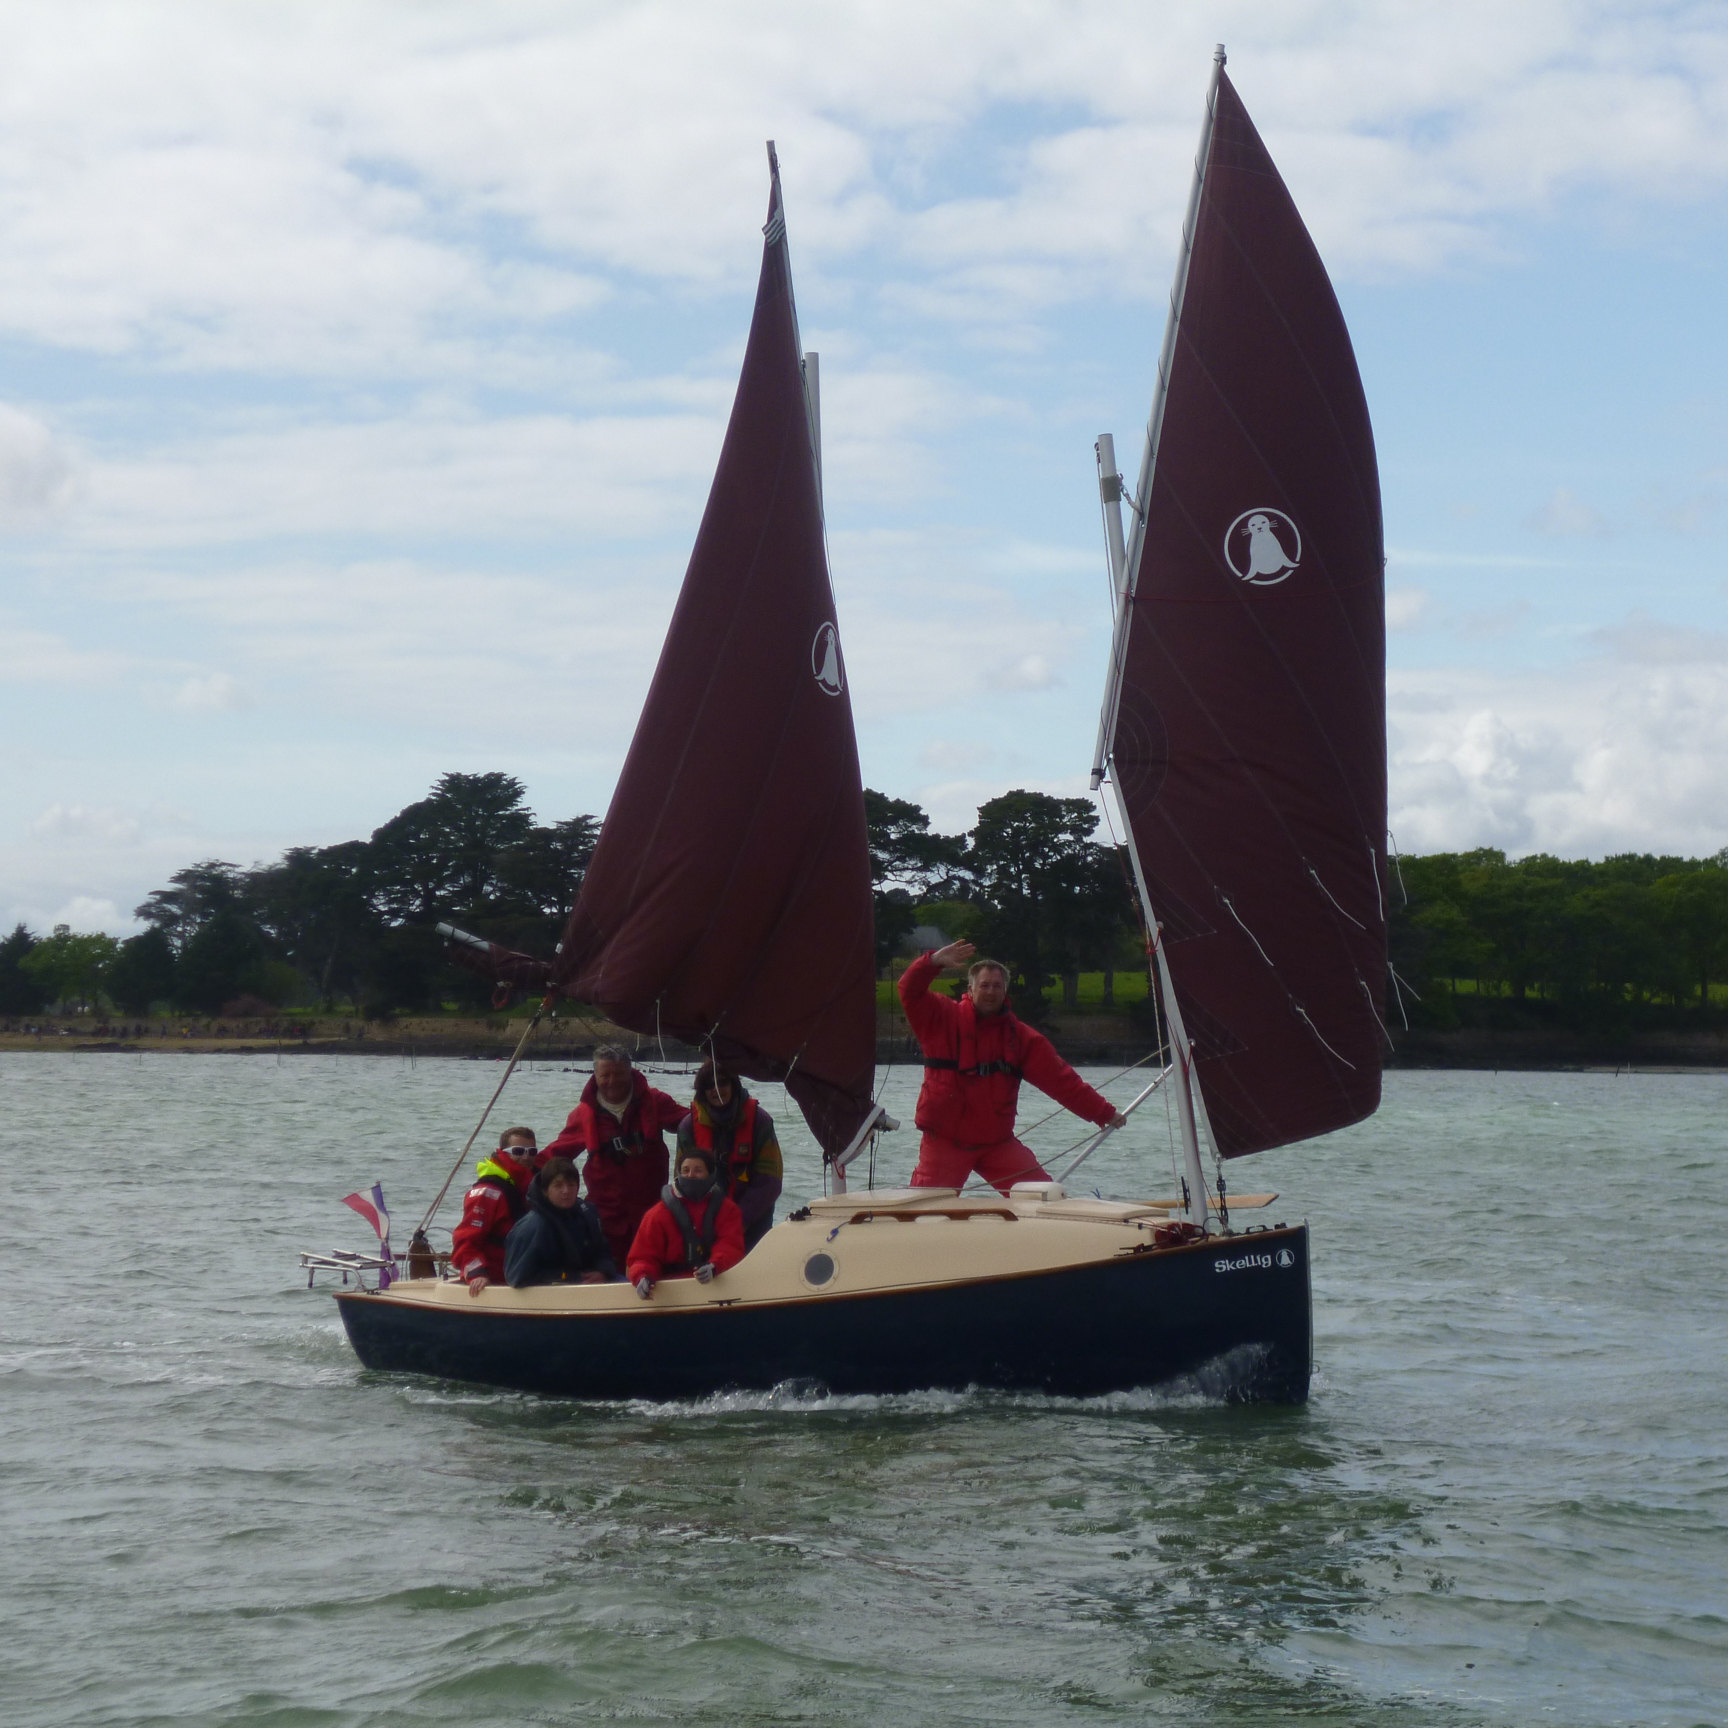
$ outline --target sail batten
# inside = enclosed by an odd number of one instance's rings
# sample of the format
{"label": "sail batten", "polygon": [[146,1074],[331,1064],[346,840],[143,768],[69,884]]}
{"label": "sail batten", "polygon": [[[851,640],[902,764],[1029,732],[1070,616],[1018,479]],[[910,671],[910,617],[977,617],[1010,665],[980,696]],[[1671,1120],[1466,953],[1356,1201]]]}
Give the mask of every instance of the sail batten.
{"label": "sail batten", "polygon": [[1385,968],[1385,779],[1383,562],[1379,494],[1371,428],[1344,320],[1317,251],[1221,63],[1215,68],[1191,224],[1161,366],[1105,706],[1103,759],[1125,818],[1143,891],[1155,918],[1173,908],[1159,957],[1193,1043],[1197,1101],[1217,1153],[1234,1157],[1334,1129],[1368,1114],[1378,1105]]}
{"label": "sail batten", "polygon": [[875,1041],[874,931],[863,798],[844,657],[827,563],[813,403],[797,328],[777,161],[770,145],[771,193],[756,302],[735,401],[708,502],[643,712],[553,972],[554,984],[632,1030],[699,1045],[750,1078],[783,1080],[827,1152],[843,1149],[872,1109]]}

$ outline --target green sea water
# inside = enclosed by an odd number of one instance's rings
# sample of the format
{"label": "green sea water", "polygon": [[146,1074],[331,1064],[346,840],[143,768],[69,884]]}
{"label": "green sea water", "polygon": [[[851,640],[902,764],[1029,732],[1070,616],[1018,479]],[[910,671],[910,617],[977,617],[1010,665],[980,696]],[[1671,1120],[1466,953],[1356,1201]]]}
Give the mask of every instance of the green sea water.
{"label": "green sea water", "polygon": [[[0,1329],[0,1721],[21,1728],[76,1724],[336,1728],[607,1722],[957,1724],[1704,1724],[1728,1716],[1728,1077],[1393,1073],[1378,1117],[1326,1140],[1232,1166],[1233,1187],[1283,1191],[1264,1218],[1312,1223],[1317,1373],[1306,1408],[1248,1410],[1155,1393],[1082,1402],[986,1394],[830,1399],[807,1387],[691,1405],[576,1405],[361,1371],[324,1291],[307,1291],[295,1250],[367,1242],[338,1197],[380,1178],[404,1227],[435,1189],[498,1077],[496,1065],[362,1058],[0,1055],[0,1149],[8,1179]],[[1169,1192],[1167,1128],[1156,1102],[1083,1171],[1104,1193]],[[582,1076],[542,1066],[514,1081],[501,1113],[549,1133],[573,1101]],[[789,1195],[819,1190],[820,1162],[788,1119]],[[878,1179],[902,1180],[913,1149],[903,1134]],[[1074,1138],[1067,1118],[1033,1136],[1052,1152]],[[909,1105],[914,1071],[888,1076],[889,1103]]]}

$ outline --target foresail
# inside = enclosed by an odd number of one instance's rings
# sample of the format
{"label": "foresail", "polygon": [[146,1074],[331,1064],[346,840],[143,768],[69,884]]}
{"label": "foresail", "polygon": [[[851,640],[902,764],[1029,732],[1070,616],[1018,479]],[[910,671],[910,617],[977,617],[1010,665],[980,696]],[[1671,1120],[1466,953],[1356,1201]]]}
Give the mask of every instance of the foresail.
{"label": "foresail", "polygon": [[827,564],[814,432],[805,394],[777,166],[770,146],[772,192],[755,310],[735,402],[705,513],[647,701],[554,968],[555,983],[641,1035],[674,1037],[711,1050],[750,1077],[783,1079],[827,1151],[843,1149],[870,1112],[875,1050],[874,928],[863,798],[845,667]]}
{"label": "foresail", "polygon": [[1196,1072],[1217,1151],[1234,1157],[1327,1131],[1369,1115],[1379,1103],[1384,1001],[1386,795],[1382,522],[1372,431],[1349,337],[1328,277],[1292,200],[1227,77],[1220,71],[1155,452],[1119,652],[1120,684],[1107,718],[1107,753],[1197,1063]]}

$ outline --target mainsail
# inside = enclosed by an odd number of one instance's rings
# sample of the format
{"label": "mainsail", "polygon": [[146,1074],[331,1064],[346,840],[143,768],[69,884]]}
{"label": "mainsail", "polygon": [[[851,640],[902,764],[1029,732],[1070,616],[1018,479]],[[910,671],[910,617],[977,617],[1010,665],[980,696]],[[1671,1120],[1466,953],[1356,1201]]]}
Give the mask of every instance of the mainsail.
{"label": "mainsail", "polygon": [[1324,1132],[1370,1115],[1379,1102],[1386,959],[1385,876],[1386,792],[1382,519],[1372,430],[1348,334],[1332,286],[1293,202],[1226,74],[1220,58],[1178,283],[1125,567],[1101,750],[1126,818],[1147,904],[1156,917],[1216,1151],[1230,1158]]}
{"label": "mainsail", "polygon": [[671,1036],[711,1051],[749,1077],[783,1080],[829,1154],[845,1149],[871,1114],[875,1046],[875,972],[871,884],[860,770],[826,551],[814,416],[807,395],[791,280],[777,161],[770,144],[771,195],[757,298],[737,394],[706,510],[646,704],[551,974],[554,985],[644,1036]]}

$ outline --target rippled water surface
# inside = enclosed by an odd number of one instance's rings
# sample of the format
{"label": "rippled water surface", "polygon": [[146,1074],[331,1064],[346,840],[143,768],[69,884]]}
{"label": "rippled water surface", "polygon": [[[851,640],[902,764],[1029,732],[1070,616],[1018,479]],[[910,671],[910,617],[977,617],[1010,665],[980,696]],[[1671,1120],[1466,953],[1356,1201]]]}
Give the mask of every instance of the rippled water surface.
{"label": "rippled water surface", "polygon": [[[361,1372],[324,1292],[308,1293],[293,1261],[299,1246],[366,1245],[339,1195],[380,1177],[401,1219],[429,1199],[497,1079],[495,1065],[358,1058],[0,1055],[0,1139],[9,1181],[0,1348],[0,1717],[11,1724],[483,1725],[607,1721],[741,1723],[1713,1724],[1728,1715],[1728,1076],[1391,1074],[1378,1118],[1328,1140],[1233,1166],[1234,1185],[1284,1191],[1269,1214],[1314,1225],[1317,1377],[1305,1409],[1242,1409],[1149,1394],[1082,1403],[980,1394],[832,1400],[806,1390],[693,1405],[577,1405]],[[1105,1193],[1168,1192],[1168,1147],[1155,1105],[1085,1171]],[[503,1113],[548,1133],[573,1101],[581,1077],[544,1067],[513,1082]],[[819,1189],[819,1160],[788,1127],[790,1192]],[[885,1157],[880,1180],[904,1177],[907,1145]],[[887,1096],[908,1104],[913,1072],[896,1070]],[[1051,1152],[1072,1138],[1057,1121],[1035,1136]]]}

